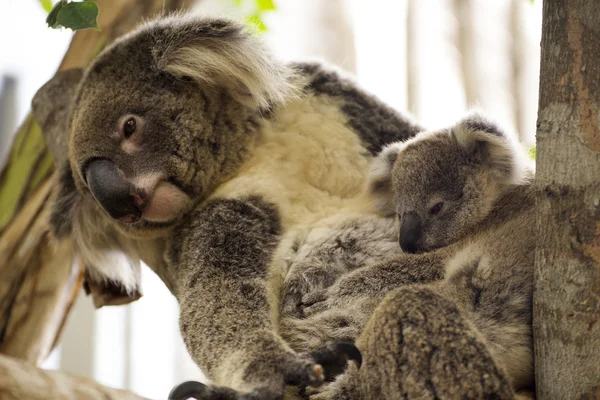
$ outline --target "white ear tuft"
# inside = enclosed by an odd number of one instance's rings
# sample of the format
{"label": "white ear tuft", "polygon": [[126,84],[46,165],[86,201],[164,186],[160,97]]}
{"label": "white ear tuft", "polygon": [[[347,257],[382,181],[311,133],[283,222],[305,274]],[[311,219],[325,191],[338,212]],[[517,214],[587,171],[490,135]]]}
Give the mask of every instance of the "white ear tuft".
{"label": "white ear tuft", "polygon": [[276,62],[260,40],[245,30],[243,25],[237,22],[225,19],[214,19],[180,15],[175,17],[167,17],[159,21],[154,29],[155,46],[153,52],[157,68],[179,77],[188,77],[201,84],[225,87],[235,99],[246,105],[259,108],[267,108],[284,102],[291,96],[295,95],[296,89],[293,83],[293,71],[282,63]]}
{"label": "white ear tuft", "polygon": [[497,123],[488,119],[478,112],[473,112],[458,123],[453,130],[453,134],[460,146],[464,148],[466,152],[472,155],[476,161],[487,165],[499,178],[503,182],[507,184],[513,183],[517,184],[528,178],[533,170],[523,147],[519,142],[517,135],[509,130],[501,128]]}
{"label": "white ear tuft", "polygon": [[395,213],[395,209],[392,179],[392,174],[394,165],[400,152],[406,145],[402,142],[396,142],[385,147],[372,162],[367,181],[367,192],[373,199],[375,206],[380,213],[385,216],[390,216]]}

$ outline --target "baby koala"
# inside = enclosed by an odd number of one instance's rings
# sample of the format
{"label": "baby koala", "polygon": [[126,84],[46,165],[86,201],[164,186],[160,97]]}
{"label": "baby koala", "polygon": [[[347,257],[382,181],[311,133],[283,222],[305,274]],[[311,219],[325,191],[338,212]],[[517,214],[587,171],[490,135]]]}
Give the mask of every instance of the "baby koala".
{"label": "baby koala", "polygon": [[527,157],[516,138],[475,112],[450,129],[422,133],[407,141],[394,143],[388,146],[381,152],[372,165],[369,183],[369,189],[380,212],[385,215],[397,214],[401,224],[399,238],[401,249],[407,253],[419,253],[431,251],[455,243],[469,234],[481,229],[481,223],[498,212],[492,208],[499,205],[498,200],[504,201],[503,196],[513,190],[516,186],[529,184],[533,176],[533,164]]}
{"label": "baby koala", "polygon": [[[360,336],[366,324],[383,298],[409,285],[417,290],[426,290],[440,296],[459,312],[483,343],[497,366],[505,373],[515,390],[530,388],[533,384],[532,333],[532,296],[535,241],[534,196],[532,184],[535,169],[517,138],[477,113],[472,113],[451,128],[421,133],[408,141],[391,144],[382,151],[373,163],[368,188],[381,214],[399,218],[398,242],[403,252],[377,264],[357,269],[338,279],[330,288],[310,293],[303,298],[304,312],[308,318],[298,325],[305,339],[315,341],[314,336],[340,338],[338,331],[348,332],[352,326],[358,337],[341,339],[356,339],[365,360],[369,363],[369,347],[365,344],[378,342]],[[317,398],[343,398],[324,394],[336,392],[344,382],[355,381],[360,378],[345,379],[341,377]],[[399,376],[396,371],[377,370],[378,361],[374,359],[371,364],[374,374]],[[385,318],[380,310],[375,313],[381,324],[395,323],[393,317]],[[413,352],[426,351],[426,347],[403,350]],[[378,321],[371,321],[369,326],[377,326]],[[342,315],[347,316],[345,321],[339,322]]]}

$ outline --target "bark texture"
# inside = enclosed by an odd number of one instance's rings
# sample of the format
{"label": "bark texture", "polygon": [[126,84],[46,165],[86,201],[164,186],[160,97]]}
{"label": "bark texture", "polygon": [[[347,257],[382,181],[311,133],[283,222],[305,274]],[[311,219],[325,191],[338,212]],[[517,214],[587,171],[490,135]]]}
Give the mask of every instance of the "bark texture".
{"label": "bark texture", "polygon": [[108,388],[90,380],[58,372],[41,370],[25,362],[0,355],[0,400],[106,400],[144,400],[144,398],[126,391]]}
{"label": "bark texture", "polygon": [[545,0],[543,4],[543,21],[540,92],[537,138],[537,174],[536,178],[537,202],[537,244],[535,274],[534,323],[537,399],[600,399],[600,117],[600,3],[596,0]]}

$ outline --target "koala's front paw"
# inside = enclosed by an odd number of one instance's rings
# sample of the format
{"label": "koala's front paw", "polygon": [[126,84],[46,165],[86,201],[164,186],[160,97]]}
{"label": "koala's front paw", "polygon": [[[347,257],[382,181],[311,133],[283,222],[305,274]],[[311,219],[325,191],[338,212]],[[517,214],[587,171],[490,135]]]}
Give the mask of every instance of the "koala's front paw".
{"label": "koala's front paw", "polygon": [[323,289],[321,290],[317,290],[307,294],[302,298],[301,306],[303,315],[307,317],[320,313],[333,308],[334,304],[335,292],[332,297],[329,289]]}
{"label": "koala's front paw", "polygon": [[283,290],[281,308],[281,317],[293,317],[298,318],[302,317],[302,299],[305,294],[328,287],[334,282],[337,276],[330,271],[323,270],[323,268],[315,267],[307,267],[300,272],[291,274],[286,280]]}
{"label": "koala's front paw", "polygon": [[174,387],[168,397],[169,400],[186,400],[191,398],[199,400],[282,400],[285,385],[318,387],[327,380],[331,380],[336,376],[343,372],[348,362],[353,360],[359,368],[363,360],[360,351],[351,343],[333,343],[308,353],[299,355],[294,359],[290,359],[281,366],[283,371],[283,382],[277,377],[265,377],[267,382],[271,380],[271,384],[265,384],[245,393],[240,393],[227,387],[211,386],[195,381],[185,382]]}
{"label": "koala's front paw", "polygon": [[310,317],[330,311],[338,313],[347,313],[351,310],[361,316],[369,317],[385,294],[386,290],[380,285],[374,286],[366,283],[369,281],[370,274],[370,270],[358,270],[341,278],[328,288],[314,290],[303,296],[301,306],[304,317]]}
{"label": "koala's front paw", "polygon": [[236,399],[237,393],[231,389],[223,387],[212,387],[196,381],[187,381],[175,386],[171,391],[168,397],[168,400],[186,400],[190,398],[198,400],[214,400],[221,399],[225,400],[232,399]]}
{"label": "koala's front paw", "polygon": [[353,343],[347,342],[334,342],[317,349],[310,353],[311,357],[324,368],[326,381],[331,381],[345,370],[348,362],[351,361],[355,363],[358,368],[360,368],[362,364],[362,356],[358,348]]}
{"label": "koala's front paw", "polygon": [[352,342],[339,342],[329,343],[307,353],[300,355],[299,359],[302,360],[297,366],[293,366],[287,370],[286,379],[286,384],[291,385],[319,387],[325,381],[329,381],[344,371],[349,361],[354,361],[359,368],[362,363],[362,356],[359,350]]}
{"label": "koala's front paw", "polygon": [[259,387],[252,390],[246,393],[241,393],[227,387],[213,386],[206,385],[199,382],[192,381],[188,381],[174,387],[168,397],[169,400],[186,400],[190,399],[203,400],[283,400],[283,386],[279,385]]}
{"label": "koala's front paw", "polygon": [[342,313],[346,310],[355,307],[360,304],[362,298],[360,294],[356,294],[344,289],[343,280],[327,289],[315,290],[303,296],[301,304],[302,312],[305,317],[310,317],[330,310]]}
{"label": "koala's front paw", "polygon": [[357,338],[360,332],[361,320],[357,320],[353,314],[346,310],[341,312],[335,311],[327,311],[305,319],[294,319],[290,318],[281,321],[281,336],[288,342],[291,347],[297,351],[307,351],[309,352],[327,345],[333,341],[352,342]]}

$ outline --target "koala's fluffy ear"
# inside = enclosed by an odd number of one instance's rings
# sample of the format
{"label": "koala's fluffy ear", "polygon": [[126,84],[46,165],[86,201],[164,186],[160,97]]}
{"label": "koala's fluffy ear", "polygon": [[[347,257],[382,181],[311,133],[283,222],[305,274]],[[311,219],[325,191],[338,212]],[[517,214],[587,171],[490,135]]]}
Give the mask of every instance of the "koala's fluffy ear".
{"label": "koala's fluffy ear", "polygon": [[372,162],[367,181],[367,191],[374,200],[375,206],[380,213],[385,216],[389,216],[395,214],[395,209],[392,176],[393,168],[399,153],[405,145],[401,142],[397,142],[385,147]]}
{"label": "koala's fluffy ear", "polygon": [[58,73],[38,90],[32,101],[32,111],[41,128],[44,139],[54,160],[56,172],[56,184],[53,190],[52,198],[53,202],[50,217],[50,224],[53,235],[58,238],[62,238],[71,234],[73,210],[80,196],[75,185],[67,157],[67,150],[70,106],[77,87],[83,76],[83,69],[73,69]]}
{"label": "koala's fluffy ear", "polygon": [[453,129],[453,134],[460,146],[477,161],[485,165],[490,172],[495,173],[504,183],[517,183],[523,179],[528,166],[527,160],[523,157],[524,153],[515,134],[501,128],[496,124],[479,113],[475,112],[460,121]]}
{"label": "koala's fluffy ear", "polygon": [[266,108],[283,102],[294,93],[294,87],[291,82],[292,74],[291,70],[281,63],[276,62],[258,39],[246,31],[241,23],[225,19],[210,19],[191,16],[176,15],[164,18],[148,27],[151,31],[154,42],[152,51],[157,68],[182,78],[190,78],[198,83],[225,87],[236,100],[246,105],[259,108]]}
{"label": "koala's fluffy ear", "polygon": [[83,69],[72,69],[59,72],[38,90],[32,101],[32,108],[33,114],[40,125],[46,143],[49,149],[57,167],[67,162],[68,122],[71,102],[74,96],[77,87],[83,76]]}

